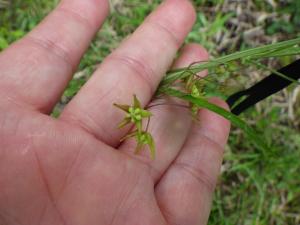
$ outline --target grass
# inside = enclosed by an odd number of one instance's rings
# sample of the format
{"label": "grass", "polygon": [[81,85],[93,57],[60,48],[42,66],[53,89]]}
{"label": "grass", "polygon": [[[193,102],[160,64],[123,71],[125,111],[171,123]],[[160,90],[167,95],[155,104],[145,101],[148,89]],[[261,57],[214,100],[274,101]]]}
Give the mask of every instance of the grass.
{"label": "grass", "polygon": [[167,88],[164,92],[164,94],[166,94],[170,96],[179,98],[188,102],[192,103],[196,105],[200,108],[205,108],[222,116],[228,120],[235,126],[243,130],[243,132],[247,135],[249,139],[253,141],[254,145],[262,152],[268,153],[267,152],[271,150],[268,146],[256,133],[248,124],[235,115],[222,108],[210,103],[204,98],[198,97],[199,98],[193,97],[193,96],[172,88]]}
{"label": "grass", "polygon": [[[261,225],[274,224],[300,224],[300,218],[300,168],[300,143],[299,126],[300,110],[298,98],[292,99],[295,94],[296,89],[292,87],[260,103],[257,107],[249,110],[241,116],[270,147],[270,151],[263,151],[255,147],[247,135],[239,129],[233,129],[226,151],[222,172],[216,192],[211,216],[209,221],[209,225],[222,224],[257,224]],[[225,0],[193,0],[198,12],[196,25],[188,37],[186,42],[197,42],[203,44],[215,58],[251,47],[282,40],[296,38],[299,34],[299,1],[295,0],[286,1],[282,4],[278,1],[256,0],[242,1],[245,3],[231,3]],[[63,106],[73,97],[90,76],[95,68],[111,50],[117,47],[121,40],[132,32],[142,22],[144,18],[160,1],[156,0],[141,1],[137,0],[114,0],[114,10],[101,32],[97,34],[87,53],[82,60],[78,70],[54,113],[58,115]],[[0,50],[4,49],[12,42],[20,38],[33,28],[54,6],[57,1],[39,0],[14,0],[12,6],[8,9],[0,9]],[[259,69],[254,65],[245,65],[241,62],[231,62],[226,69],[222,66],[210,68],[211,80],[207,88],[208,93],[215,94],[217,88],[223,90],[218,94],[223,97],[236,90],[249,86],[258,79],[270,72]],[[273,68],[290,63],[295,57],[285,55],[283,50],[278,60],[271,58],[263,59],[262,64]],[[247,31],[259,28],[259,36],[253,31],[250,35]],[[273,6],[270,2],[275,2],[278,6]],[[263,15],[265,19],[258,20]]]}

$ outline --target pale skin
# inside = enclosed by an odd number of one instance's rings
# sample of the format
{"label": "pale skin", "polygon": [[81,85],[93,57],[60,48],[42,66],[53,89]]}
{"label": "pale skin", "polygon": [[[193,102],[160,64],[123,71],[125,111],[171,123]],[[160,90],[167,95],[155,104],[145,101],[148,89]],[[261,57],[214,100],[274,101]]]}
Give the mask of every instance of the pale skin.
{"label": "pale skin", "polygon": [[[207,224],[213,193],[221,165],[224,146],[229,132],[229,122],[206,110],[199,110],[199,125],[193,124],[192,119],[187,109],[165,105],[151,109],[154,115],[149,128],[156,143],[157,154],[155,160],[151,160],[147,149],[140,155],[133,154],[135,144],[131,139],[120,144],[119,140],[129,131],[130,127],[118,130],[117,125],[125,115],[113,106],[113,103],[130,104],[135,93],[145,106],[149,104],[156,88],[166,71],[173,67],[187,66],[196,61],[207,60],[209,54],[198,44],[189,44],[182,48],[180,57],[174,62],[174,58],[195,21],[195,12],[190,2],[186,0],[166,0],[156,9],[132,35],[128,38],[105,60],[78,94],[66,107],[58,119],[53,119],[49,115],[69,81],[95,33],[99,30],[109,11],[108,0],[62,0],[58,6],[36,29],[1,53],[0,60],[0,224],[11,225],[95,225],[188,225]],[[226,107],[225,103],[217,99],[211,99],[216,104]]]}

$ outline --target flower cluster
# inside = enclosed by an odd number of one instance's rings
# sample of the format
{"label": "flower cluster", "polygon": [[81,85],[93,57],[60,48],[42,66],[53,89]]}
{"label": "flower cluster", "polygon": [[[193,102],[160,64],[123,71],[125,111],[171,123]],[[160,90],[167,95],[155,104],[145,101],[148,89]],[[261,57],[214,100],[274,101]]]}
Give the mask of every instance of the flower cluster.
{"label": "flower cluster", "polygon": [[[195,76],[197,75],[191,75],[186,79],[184,80],[185,86],[186,89],[191,96],[196,98],[200,98],[204,96],[205,94],[205,92],[203,91],[205,83],[205,80],[198,77]],[[197,121],[197,116],[199,109],[199,108],[196,104],[190,103],[190,109],[193,116]]]}
{"label": "flower cluster", "polygon": [[137,98],[135,94],[134,97],[133,106],[127,105],[123,105],[115,104],[113,105],[125,112],[126,112],[125,118],[122,120],[118,127],[121,128],[129,124],[133,124],[134,125],[136,129],[124,137],[124,138],[120,140],[123,141],[126,139],[130,138],[135,137],[137,144],[137,146],[135,152],[137,155],[142,150],[144,146],[149,146],[151,157],[153,160],[155,157],[155,144],[152,136],[147,130],[143,130],[143,122],[144,118],[149,120],[152,115],[151,112],[148,111],[142,108],[140,101]]}

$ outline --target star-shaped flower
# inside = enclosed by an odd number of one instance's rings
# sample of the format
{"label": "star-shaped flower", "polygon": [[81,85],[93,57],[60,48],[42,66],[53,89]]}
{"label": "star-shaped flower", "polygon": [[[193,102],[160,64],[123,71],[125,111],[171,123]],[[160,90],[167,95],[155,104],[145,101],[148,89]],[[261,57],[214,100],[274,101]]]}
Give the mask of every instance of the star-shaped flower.
{"label": "star-shaped flower", "polygon": [[131,123],[135,124],[138,130],[141,131],[142,131],[142,120],[145,118],[149,118],[152,116],[151,112],[148,111],[143,109],[140,102],[137,98],[135,94],[134,97],[133,106],[125,105],[114,104],[114,106],[115,106],[122,110],[126,112],[126,115],[122,122],[117,126],[120,128],[121,128]]}
{"label": "star-shaped flower", "polygon": [[119,125],[118,127],[121,128],[131,123],[135,125],[137,129],[134,131],[130,133],[120,140],[123,141],[129,138],[134,137],[136,138],[137,146],[134,153],[138,154],[142,150],[145,145],[148,145],[150,150],[152,160],[153,159],[155,158],[155,144],[152,136],[147,130],[147,128],[145,132],[142,128],[142,123],[143,119],[147,118],[149,119],[152,115],[152,113],[142,108],[141,104],[137,98],[135,94],[134,97],[133,106],[125,105],[114,104],[116,107],[126,112],[126,116],[125,117]]}

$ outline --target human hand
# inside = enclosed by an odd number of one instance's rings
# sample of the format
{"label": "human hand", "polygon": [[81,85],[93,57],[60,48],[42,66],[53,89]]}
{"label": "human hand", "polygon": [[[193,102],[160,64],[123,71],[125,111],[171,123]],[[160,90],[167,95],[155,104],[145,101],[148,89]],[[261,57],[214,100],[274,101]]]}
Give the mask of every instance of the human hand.
{"label": "human hand", "polygon": [[[58,119],[51,118],[49,114],[60,97],[95,33],[103,22],[108,12],[108,0],[63,0],[60,4],[35,30],[3,52],[0,57],[0,224],[11,225],[19,224],[24,225],[91,225],[95,224],[150,225],[186,225],[205,224],[208,218],[213,191],[221,165],[223,148],[226,142],[229,130],[229,122],[206,110],[199,111],[200,125],[192,125],[192,119],[187,110],[166,105],[153,108],[154,116],[151,121],[150,128],[156,143],[157,155],[155,160],[151,160],[146,150],[142,155],[133,155],[134,143],[126,141],[120,145],[119,140],[128,130],[116,130],[117,125],[123,116],[122,112],[113,107],[113,103],[131,104],[133,94],[137,95],[144,105],[148,104],[159,82],[172,63],[175,55],[192,26],[196,15],[188,0],[167,0],[153,13],[148,17],[140,28],[106,59],[78,94],[66,107]],[[180,57],[173,63],[173,67],[186,66],[195,61],[206,60],[208,56],[205,50],[196,44],[184,46]],[[225,106],[222,101],[214,99],[214,103]]]}

